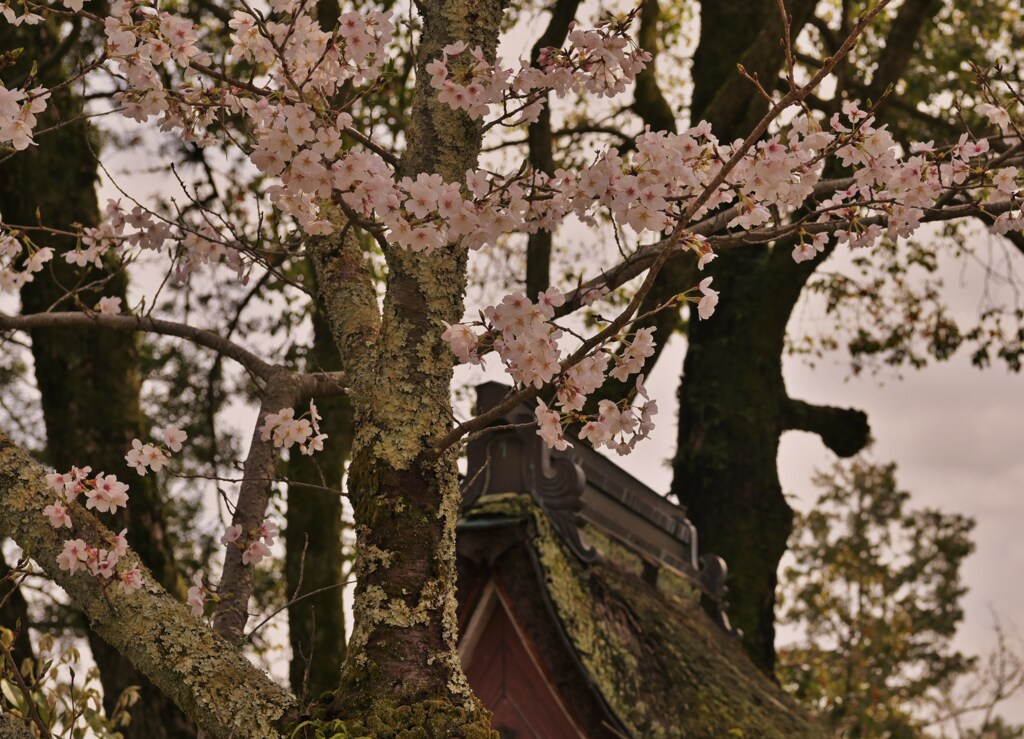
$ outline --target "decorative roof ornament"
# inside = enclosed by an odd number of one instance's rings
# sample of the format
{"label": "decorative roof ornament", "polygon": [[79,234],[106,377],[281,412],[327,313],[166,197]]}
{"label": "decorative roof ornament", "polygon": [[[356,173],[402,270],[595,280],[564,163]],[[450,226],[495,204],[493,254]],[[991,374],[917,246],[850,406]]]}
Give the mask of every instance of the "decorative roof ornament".
{"label": "decorative roof ornament", "polygon": [[[494,428],[468,443],[468,469],[463,488],[463,509],[470,509],[484,496],[506,493],[529,493],[548,516],[553,526],[575,556],[588,565],[600,559],[601,554],[587,542],[582,526],[586,524],[637,554],[645,564],[645,579],[654,584],[659,570],[665,567],[699,587],[706,612],[726,631],[732,631],[725,610],[727,565],[722,558],[708,552],[698,558],[697,530],[680,507],[630,475],[596,451],[580,443],[561,451],[550,449],[536,433],[534,409],[522,405],[493,422]],[[507,386],[490,381],[477,386],[477,413],[482,413],[499,404],[511,389]]]}

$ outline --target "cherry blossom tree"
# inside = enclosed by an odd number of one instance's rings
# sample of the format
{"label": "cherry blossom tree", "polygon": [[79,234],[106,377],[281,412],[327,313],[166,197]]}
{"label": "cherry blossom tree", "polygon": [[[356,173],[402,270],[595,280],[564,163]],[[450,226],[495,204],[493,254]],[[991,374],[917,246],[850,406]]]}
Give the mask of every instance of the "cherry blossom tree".
{"label": "cherry blossom tree", "polygon": [[[605,148],[578,168],[550,171],[525,163],[498,171],[480,165],[483,141],[542,119],[550,99],[571,96],[612,101],[629,91],[652,58],[632,37],[639,10],[566,26],[565,35],[516,65],[496,57],[503,8],[494,0],[421,2],[416,29],[382,11],[344,11],[325,29],[304,1],[276,0],[263,9],[242,3],[225,17],[229,43],[159,5],[120,0],[101,10],[67,0],[57,6],[5,5],[8,24],[69,23],[92,29],[104,44],[58,85],[39,84],[45,57],[0,92],[0,139],[14,159],[81,115],[38,126],[67,87],[113,84],[116,114],[168,131],[197,148],[224,148],[256,173],[253,185],[192,207],[160,212],[127,193],[91,225],[4,221],[0,283],[12,290],[44,278],[55,261],[87,273],[140,260],[168,258],[167,279],[185,283],[204,275],[245,284],[299,256],[313,264],[316,296],[345,369],[334,372],[293,372],[192,319],[160,315],[155,297],[130,305],[125,294],[105,293],[103,279],[66,287],[61,299],[41,310],[0,316],[0,328],[13,332],[58,328],[158,335],[212,349],[245,369],[259,398],[259,412],[225,531],[221,571],[193,573],[188,591],[175,599],[130,546],[131,530],[115,534],[97,517],[132,507],[134,486],[174,463],[190,439],[179,425],[137,431],[122,449],[130,480],[98,467],[84,447],[72,468],[46,471],[6,435],[0,435],[0,530],[10,535],[86,614],[93,629],[211,736],[275,736],[299,728],[360,735],[488,736],[488,718],[465,682],[456,652],[454,544],[459,495],[456,465],[460,446],[517,404],[536,400],[537,433],[555,450],[583,442],[627,454],[653,431],[658,406],[643,383],[644,364],[662,338],[636,321],[689,303],[706,323],[730,297],[708,277],[641,311],[659,273],[672,257],[689,252],[701,271],[718,255],[791,238],[791,260],[804,262],[831,245],[870,248],[883,238],[907,238],[924,223],[984,214],[998,231],[1019,229],[1017,97],[1002,87],[985,87],[986,129],[966,132],[946,144],[902,148],[867,105],[850,101],[826,119],[803,106],[888,3],[868,8],[816,73],[769,97],[766,111],[735,141],[721,140],[706,121],[677,133],[648,129],[628,152]],[[282,448],[294,458],[321,454],[330,435],[321,427],[323,399],[347,395],[355,412],[347,490],[356,529],[354,630],[335,690],[310,709],[243,657],[255,568],[272,553],[278,530],[267,514]],[[631,233],[619,256],[570,284],[506,296],[474,316],[466,316],[467,264],[516,234],[550,233],[569,219],[591,229]],[[415,40],[415,82],[404,135],[392,140],[356,116],[392,75],[392,43],[405,33]],[[454,417],[449,390],[457,362],[503,366],[515,386],[498,407],[464,421]],[[628,389],[589,412],[587,402],[610,378]],[[42,234],[66,236],[73,244],[60,254],[40,243]],[[593,327],[581,329],[571,317],[587,305],[596,310]],[[852,171],[847,177],[827,177],[831,160]]]}
{"label": "cherry blossom tree", "polygon": [[[661,339],[677,332],[685,337],[686,354],[680,371],[678,429],[671,490],[700,530],[704,550],[721,554],[729,564],[729,618],[742,629],[748,654],[770,675],[773,668],[776,570],[787,545],[793,513],[776,469],[781,437],[789,431],[811,432],[840,458],[855,454],[869,439],[868,418],[860,410],[805,402],[784,380],[782,358],[796,354],[810,361],[843,362],[840,352],[848,354],[850,373],[902,374],[903,370],[969,353],[974,364],[1020,369],[1022,325],[1014,278],[1022,245],[1019,233],[985,234],[992,219],[983,215],[919,231],[912,239],[884,239],[873,249],[846,250],[831,240],[811,259],[796,261],[790,256],[798,240],[783,239],[750,248],[724,251],[709,270],[716,288],[729,296],[712,322],[700,320],[695,308],[657,313],[641,325],[653,326]],[[786,34],[775,0],[700,2],[700,36],[691,37],[697,7],[646,3],[637,32],[643,46],[662,55],[640,75],[632,104],[617,117],[534,125],[530,138],[531,153],[553,141],[555,162],[573,161],[568,142],[586,135],[628,148],[643,126],[672,132],[704,118],[725,141],[743,136],[769,107],[769,99],[748,79],[755,76],[763,90],[786,90],[791,74],[805,80],[835,51],[868,3],[787,2],[795,48],[790,56],[777,41]],[[1021,58],[1010,39],[1021,32],[1020,7],[1014,0],[988,2],[912,0],[886,7],[823,88],[804,101],[816,114],[828,119],[851,100],[871,101],[871,111],[905,151],[916,142],[955,140],[966,127],[984,129],[985,76],[1001,87],[1019,78]],[[696,283],[701,277],[696,258],[685,254],[666,263],[640,311],[647,311]],[[955,268],[979,294],[979,311],[957,311],[949,304],[957,290],[945,285]],[[833,160],[825,176],[839,178],[853,173]],[[546,262],[540,249],[528,256],[527,274],[540,273],[530,262]],[[600,391],[614,398],[623,388],[611,380]],[[650,370],[666,341],[659,340],[644,370]],[[693,54],[677,50],[690,36]],[[680,93],[680,78],[694,85]]]}

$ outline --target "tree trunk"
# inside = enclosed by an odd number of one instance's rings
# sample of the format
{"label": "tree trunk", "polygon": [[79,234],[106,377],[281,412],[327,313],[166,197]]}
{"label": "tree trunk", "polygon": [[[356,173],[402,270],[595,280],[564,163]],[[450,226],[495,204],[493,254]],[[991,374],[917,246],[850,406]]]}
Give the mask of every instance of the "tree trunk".
{"label": "tree trunk", "polygon": [[750,249],[723,256],[715,262],[715,286],[724,294],[712,320],[702,321],[692,311],[679,398],[678,451],[673,465],[674,479],[672,488],[696,525],[702,549],[723,556],[729,567],[729,613],[733,623],[744,631],[744,644],[758,666],[770,674],[774,664],[774,596],[776,569],[792,527],[792,513],[782,493],[775,463],[782,428],[780,415],[785,396],[781,364],[782,341],[789,314],[764,284],[767,258],[765,251]]}
{"label": "tree trunk", "polygon": [[[167,590],[183,598],[184,591],[167,537],[164,513],[154,476],[139,477],[125,465],[124,455],[134,437],[144,435],[135,340],[133,335],[101,330],[51,329],[32,331],[32,350],[46,428],[48,462],[61,471],[85,463],[131,484],[131,505],[112,520],[115,529],[128,527],[129,542]],[[66,229],[76,223],[91,225],[100,222],[95,190],[97,171],[87,125],[81,119],[40,136],[37,145],[10,158],[0,168],[0,205],[5,223],[30,226],[39,222]],[[111,711],[122,691],[132,685],[142,685],[142,698],[132,711],[133,722],[122,731],[127,738],[151,739],[195,735],[191,722],[119,654],[90,631],[89,642],[101,674],[106,709]],[[82,304],[92,308],[101,296],[126,297],[127,282],[124,273],[92,268],[84,272],[67,264],[61,255],[76,246],[73,238],[33,235],[37,244],[52,246],[57,256],[21,290],[24,313],[47,311],[65,295],[70,286],[97,281],[97,288],[78,293]],[[4,35],[18,35],[12,42],[34,50],[21,56],[27,60],[44,57],[56,43],[44,26],[23,26],[16,32],[8,27]],[[73,119],[81,105],[66,87],[55,91],[40,126]],[[56,69],[42,84],[58,84],[60,64]],[[23,65],[15,65],[10,74],[24,73]]]}
{"label": "tree trunk", "polygon": [[[345,464],[352,450],[352,402],[346,394],[316,401],[322,417],[321,428],[328,436],[323,450],[314,457],[303,456],[293,450],[288,463],[288,503],[284,535],[286,592],[289,598],[303,598],[288,607],[289,639],[292,651],[289,676],[293,692],[302,700],[306,697],[314,698],[336,687],[346,648],[344,601],[342,584],[344,559],[341,491]],[[306,372],[341,370],[341,360],[322,311],[316,306],[313,310],[314,341],[306,360]],[[339,495],[300,484],[338,489]]]}
{"label": "tree trunk", "polygon": [[[680,392],[678,444],[672,489],[698,528],[702,549],[723,556],[729,567],[729,612],[733,623],[744,631],[744,644],[757,665],[771,676],[774,668],[774,615],[776,572],[792,527],[792,512],[782,492],[776,467],[780,433],[793,425],[781,370],[786,326],[804,283],[823,258],[797,266],[789,256],[790,246],[778,243],[772,251],[755,247],[722,255],[707,270],[723,297],[712,319],[702,322],[692,310]],[[775,0],[702,2],[701,40],[694,59],[692,120],[707,119],[723,142],[744,135],[766,111],[765,103],[735,69],[738,62],[770,89],[782,63],[781,24]],[[793,16],[794,39],[814,7],[814,0],[786,3]],[[838,423],[852,422],[866,441],[866,420],[839,410]]]}
{"label": "tree trunk", "polygon": [[[356,432],[348,485],[357,535],[354,629],[336,697],[327,714],[346,720],[358,732],[380,737],[410,735],[436,737],[491,737],[488,715],[470,691],[457,656],[455,526],[460,503],[455,448],[438,453],[433,444],[452,427],[450,388],[453,371],[452,353],[441,336],[447,324],[463,318],[467,251],[451,244],[427,255],[396,248],[385,250],[389,271],[379,327],[362,332],[353,326],[351,302],[338,294],[349,269],[344,244],[321,244],[312,246],[321,287],[335,339],[352,377]],[[398,176],[438,173],[447,181],[464,182],[466,170],[475,167],[482,137],[481,123],[438,102],[425,67],[448,44],[460,39],[493,59],[501,17],[501,5],[495,0],[467,4],[457,0],[434,0],[417,4],[424,24],[417,60],[417,81],[407,146]]]}

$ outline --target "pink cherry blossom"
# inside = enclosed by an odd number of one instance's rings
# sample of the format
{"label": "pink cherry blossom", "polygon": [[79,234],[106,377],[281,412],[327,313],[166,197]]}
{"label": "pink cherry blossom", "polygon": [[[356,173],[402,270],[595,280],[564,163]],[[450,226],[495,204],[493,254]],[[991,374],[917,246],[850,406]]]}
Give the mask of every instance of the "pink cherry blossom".
{"label": "pink cherry blossom", "polygon": [[72,521],[63,503],[58,502],[45,507],[43,513],[48,518],[50,525],[56,528],[65,527],[72,528]]}
{"label": "pink cherry blossom", "polygon": [[537,434],[542,437],[548,446],[561,450],[572,446],[564,437],[559,413],[548,409],[544,401],[538,401],[535,413],[538,423],[538,429]]}
{"label": "pink cherry blossom", "polygon": [[172,452],[180,452],[184,441],[186,441],[188,437],[186,432],[172,425],[161,430],[157,429],[155,433],[163,438],[164,442]]}
{"label": "pink cherry blossom", "polygon": [[198,618],[203,616],[208,591],[203,582],[201,573],[195,572],[192,579],[193,585],[188,589],[187,596],[187,605],[191,608],[193,615]]}
{"label": "pink cherry blossom", "polygon": [[78,539],[64,541],[63,551],[58,555],[57,560],[60,569],[65,570],[72,574],[80,570],[86,569],[85,563],[88,558],[88,547],[85,541]]}
{"label": "pink cherry blossom", "polygon": [[255,566],[266,557],[270,557],[271,553],[269,547],[262,541],[254,539],[242,553],[242,564]]}
{"label": "pink cherry blossom", "polygon": [[273,546],[275,537],[279,535],[279,527],[274,523],[266,519],[260,526],[259,533],[265,543],[268,547]]}
{"label": "pink cherry blossom", "polygon": [[119,574],[120,583],[119,584],[122,590],[129,595],[139,590],[143,587],[143,579],[140,569],[136,566]]}
{"label": "pink cherry blossom", "polygon": [[712,316],[719,301],[719,292],[709,287],[713,278],[709,276],[700,282],[699,287],[702,295],[698,303],[698,315],[701,320],[706,320]]}
{"label": "pink cherry blossom", "polygon": [[235,524],[227,528],[220,538],[220,543],[226,545],[238,541],[241,536],[243,529],[242,524]]}
{"label": "pink cherry blossom", "polygon": [[103,297],[97,302],[96,309],[99,313],[109,315],[116,315],[122,312],[121,304],[123,300],[119,297]]}
{"label": "pink cherry blossom", "polygon": [[125,556],[128,550],[127,538],[127,529],[122,529],[119,533],[111,537],[110,538],[111,552],[114,556],[119,558]]}
{"label": "pink cherry blossom", "polygon": [[92,486],[86,488],[85,493],[87,497],[86,509],[94,509],[98,512],[116,512],[117,508],[126,506],[128,499],[128,485],[118,481],[116,475],[105,475],[101,473],[95,477]]}

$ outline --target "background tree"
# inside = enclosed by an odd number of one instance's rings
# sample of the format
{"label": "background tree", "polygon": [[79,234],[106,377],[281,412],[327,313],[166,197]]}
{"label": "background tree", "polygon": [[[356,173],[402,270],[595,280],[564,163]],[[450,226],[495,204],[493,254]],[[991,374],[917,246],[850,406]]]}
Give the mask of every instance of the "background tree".
{"label": "background tree", "polygon": [[[86,451],[98,468],[125,478],[124,446],[145,427],[140,401],[137,337],[88,329],[42,330],[31,333],[34,379],[40,395],[46,434],[45,460],[56,467],[68,467]],[[40,146],[0,164],[0,212],[8,223],[45,224],[68,231],[77,225],[96,226],[101,219],[95,191],[97,177],[96,142],[81,115],[82,101],[72,87],[59,87],[42,125],[55,126],[54,135],[43,138]],[[60,305],[80,304],[92,308],[103,295],[127,301],[127,274],[110,263],[84,272],[63,260],[63,255],[76,244],[75,237],[42,232],[34,235],[39,248],[52,248],[58,256],[45,277],[21,286],[22,307],[27,312],[46,311]],[[100,670],[107,710],[113,712],[122,693],[131,686],[142,686],[143,699],[134,712],[134,722],[122,730],[126,737],[186,736],[195,732],[187,718],[119,653],[90,631],[88,644]],[[0,75],[9,87],[30,76],[55,88],[68,80],[74,60],[72,41],[83,31],[80,22],[63,29],[57,23],[0,27],[3,47],[25,49],[18,61],[10,60]],[[184,596],[185,588],[177,568],[165,507],[154,477],[141,480],[134,490],[137,507],[124,511],[112,525],[132,531],[130,542],[167,590]],[[98,43],[94,35],[81,43]]]}
{"label": "background tree", "polygon": [[[895,464],[877,465],[860,456],[814,478],[822,492],[809,514],[797,516],[790,548],[794,562],[783,571],[784,622],[800,630],[802,640],[779,651],[779,678],[784,687],[827,720],[836,732],[851,737],[920,737],[927,726],[937,723],[936,703],[946,696],[944,718],[964,718],[969,709],[988,712],[979,723],[995,726],[994,707],[1020,687],[1020,676],[1011,669],[991,670],[1001,658],[1004,668],[1019,660],[999,630],[997,647],[987,666],[953,649],[952,642],[963,615],[960,602],[966,590],[960,579],[961,565],[974,548],[970,535],[974,522],[969,518],[932,509],[909,510],[909,494],[897,487]],[[998,688],[972,691],[974,698],[951,699],[968,682],[999,683]],[[980,694],[998,699],[982,705]]]}

